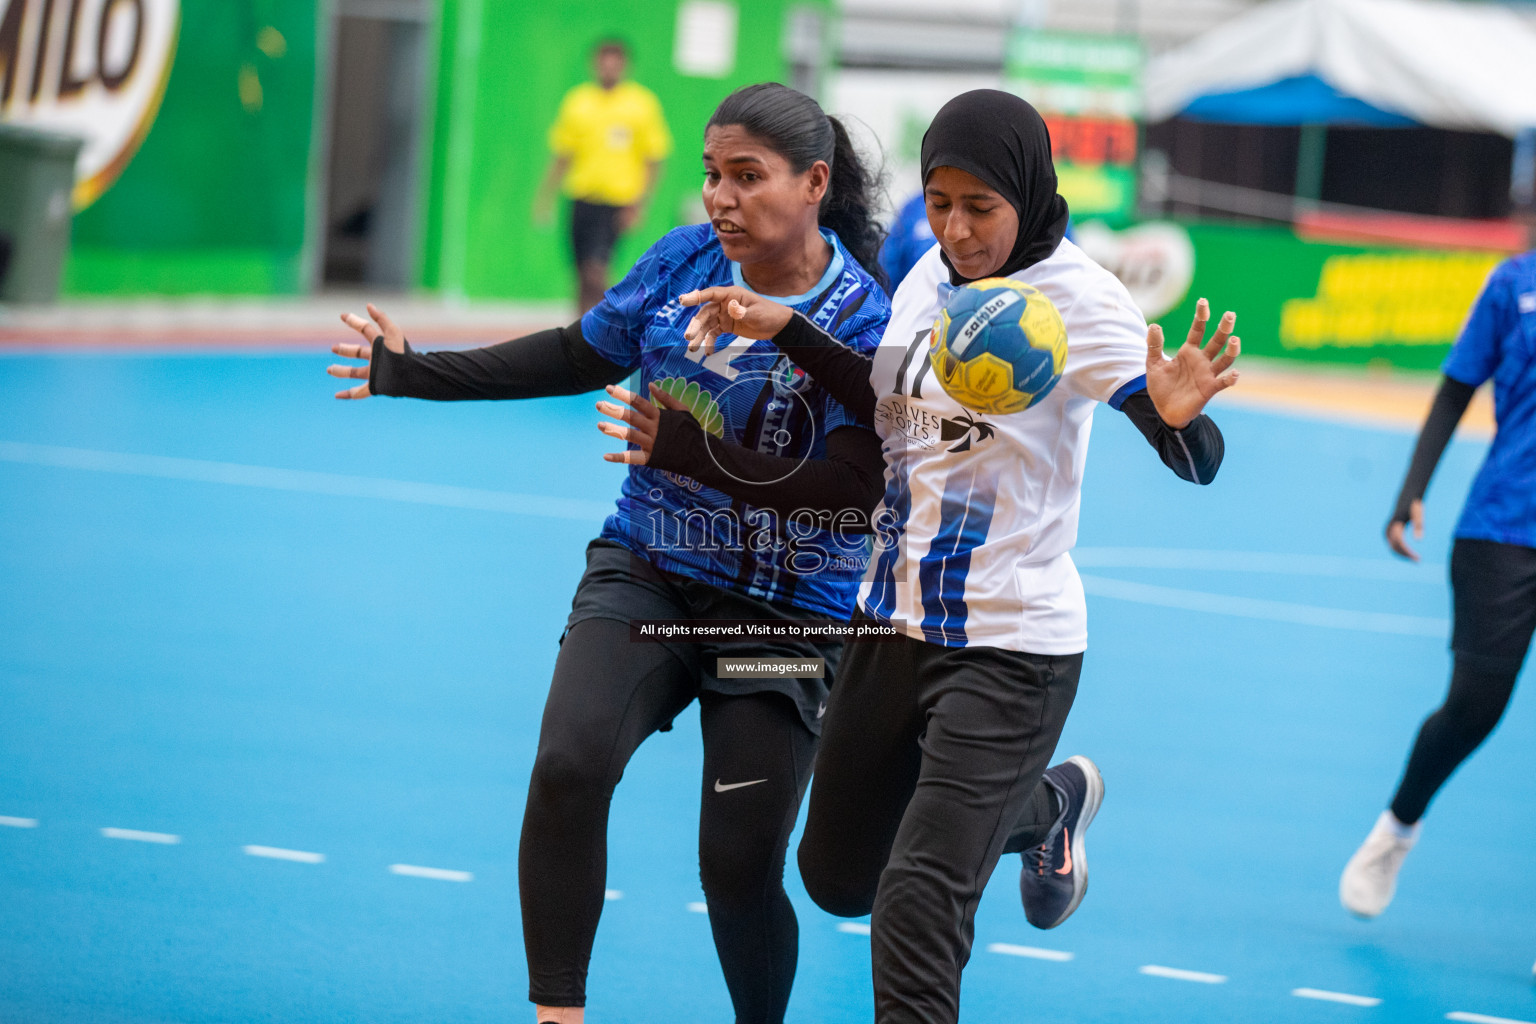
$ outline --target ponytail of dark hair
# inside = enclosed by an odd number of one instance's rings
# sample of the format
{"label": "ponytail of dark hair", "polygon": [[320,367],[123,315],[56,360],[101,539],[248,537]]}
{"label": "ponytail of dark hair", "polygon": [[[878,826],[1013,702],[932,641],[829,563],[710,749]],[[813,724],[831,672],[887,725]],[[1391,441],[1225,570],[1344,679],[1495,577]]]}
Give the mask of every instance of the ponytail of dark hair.
{"label": "ponytail of dark hair", "polygon": [[842,123],[826,115],[811,97],[778,83],[760,83],[735,90],[717,108],[706,127],[738,125],[786,159],[796,174],[804,172],[820,159],[830,166],[829,184],[820,206],[818,223],[835,233],[846,249],[884,289],[890,286],[877,257],[886,234],[875,218],[879,180],[864,164]]}

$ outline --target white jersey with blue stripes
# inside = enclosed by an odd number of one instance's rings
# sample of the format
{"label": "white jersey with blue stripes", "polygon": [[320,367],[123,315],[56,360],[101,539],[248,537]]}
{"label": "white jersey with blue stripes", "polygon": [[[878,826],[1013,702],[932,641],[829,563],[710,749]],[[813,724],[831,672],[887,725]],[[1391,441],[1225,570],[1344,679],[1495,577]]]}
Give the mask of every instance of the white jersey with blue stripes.
{"label": "white jersey with blue stripes", "polygon": [[936,245],[917,263],[895,293],[891,320],[873,360],[872,383],[878,399],[875,417],[886,458],[886,491],[877,516],[876,548],[860,591],[860,605],[872,618],[894,624],[911,637],[948,646],[987,646],[1049,655],[1072,654],[1087,648],[1086,607],[1082,586],[1069,552],[1076,543],[1081,488],[1094,407],[1102,401],[1115,407],[1144,385],[1147,324],[1122,283],[1066,239],[1050,257],[1011,276],[1042,291],[1057,306],[1067,329],[1068,353],[1062,379],[1044,399],[1023,412],[1004,415],[970,413],[948,396],[930,369],[927,344],[934,321],[952,289]]}

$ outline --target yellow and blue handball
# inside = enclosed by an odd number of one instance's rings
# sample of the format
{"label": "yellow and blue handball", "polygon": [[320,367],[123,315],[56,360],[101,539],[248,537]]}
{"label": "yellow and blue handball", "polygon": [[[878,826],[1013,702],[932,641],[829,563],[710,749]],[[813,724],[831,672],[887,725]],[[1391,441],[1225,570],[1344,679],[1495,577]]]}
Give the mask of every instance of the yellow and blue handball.
{"label": "yellow and blue handball", "polygon": [[929,359],[945,391],[962,406],[977,413],[1004,414],[1025,410],[1043,398],[1061,378],[1068,352],[1065,326],[1054,304],[1040,290],[1008,278],[989,278],[972,282],[954,290],[937,318],[930,340]]}

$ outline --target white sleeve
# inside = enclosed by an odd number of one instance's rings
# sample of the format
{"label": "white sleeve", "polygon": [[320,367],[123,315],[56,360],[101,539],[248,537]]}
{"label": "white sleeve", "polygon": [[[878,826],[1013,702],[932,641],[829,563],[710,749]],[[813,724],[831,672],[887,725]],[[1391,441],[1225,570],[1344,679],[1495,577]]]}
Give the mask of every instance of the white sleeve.
{"label": "white sleeve", "polygon": [[1070,394],[1108,403],[1123,388],[1145,375],[1147,324],[1122,284],[1106,272],[1103,280],[1076,296],[1067,309],[1062,311],[1067,332],[1068,354],[1061,384]]}

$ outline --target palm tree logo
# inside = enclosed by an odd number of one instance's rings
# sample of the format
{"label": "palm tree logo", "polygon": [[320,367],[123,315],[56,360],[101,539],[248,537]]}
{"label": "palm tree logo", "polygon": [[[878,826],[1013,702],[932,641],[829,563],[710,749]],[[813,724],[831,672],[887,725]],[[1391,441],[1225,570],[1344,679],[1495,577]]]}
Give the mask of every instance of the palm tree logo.
{"label": "palm tree logo", "polygon": [[954,419],[944,418],[941,425],[941,442],[958,441],[945,451],[949,453],[957,453],[970,450],[973,444],[980,444],[995,435],[995,428],[983,421],[974,420],[968,413],[963,413],[960,417]]}

